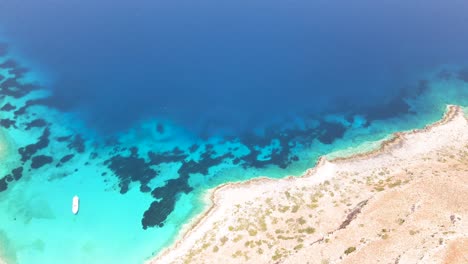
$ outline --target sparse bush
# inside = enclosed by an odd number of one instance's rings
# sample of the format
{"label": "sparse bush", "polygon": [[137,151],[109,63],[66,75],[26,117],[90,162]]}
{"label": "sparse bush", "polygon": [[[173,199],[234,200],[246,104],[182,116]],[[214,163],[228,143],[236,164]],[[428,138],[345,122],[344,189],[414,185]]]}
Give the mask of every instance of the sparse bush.
{"label": "sparse bush", "polygon": [[257,230],[253,229],[250,229],[248,232],[250,236],[254,236],[257,235],[258,231],[257,233]]}
{"label": "sparse bush", "polygon": [[357,249],[354,247],[350,247],[348,248],[343,252],[346,254],[347,255],[355,251]]}
{"label": "sparse bush", "polygon": [[235,242],[237,242],[241,240],[243,236],[241,235],[236,236],[233,240]]}
{"label": "sparse bush", "polygon": [[376,192],[377,191],[379,192],[385,190],[385,188],[381,186],[378,186],[374,188]]}
{"label": "sparse bush", "polygon": [[299,229],[300,234],[301,233],[305,233],[304,232],[308,234],[313,234],[315,232],[315,228],[311,227],[308,227],[304,229]]}
{"label": "sparse bush", "polygon": [[280,250],[276,250],[274,255],[272,256],[272,260],[277,261],[275,260],[279,260],[282,256],[282,254],[278,251]]}
{"label": "sparse bush", "polygon": [[291,212],[294,213],[296,213],[300,207],[299,205],[294,205],[292,208]]}
{"label": "sparse bush", "polygon": [[298,250],[302,248],[303,248],[303,244],[299,244],[295,246],[294,249],[294,250]]}
{"label": "sparse bush", "polygon": [[306,223],[306,220],[302,217],[301,217],[296,221],[301,225],[302,225]]}
{"label": "sparse bush", "polygon": [[219,247],[215,245],[213,248],[213,252],[218,252],[219,251]]}
{"label": "sparse bush", "polygon": [[229,239],[225,236],[223,236],[220,240],[220,241],[222,244],[223,246],[228,240]]}

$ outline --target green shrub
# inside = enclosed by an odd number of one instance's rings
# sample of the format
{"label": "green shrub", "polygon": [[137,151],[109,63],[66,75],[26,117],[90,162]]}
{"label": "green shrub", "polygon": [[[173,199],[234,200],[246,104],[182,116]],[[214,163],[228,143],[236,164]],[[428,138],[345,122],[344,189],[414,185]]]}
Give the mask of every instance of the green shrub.
{"label": "green shrub", "polygon": [[343,252],[346,254],[347,255],[355,251],[357,249],[354,247],[350,247],[348,248]]}

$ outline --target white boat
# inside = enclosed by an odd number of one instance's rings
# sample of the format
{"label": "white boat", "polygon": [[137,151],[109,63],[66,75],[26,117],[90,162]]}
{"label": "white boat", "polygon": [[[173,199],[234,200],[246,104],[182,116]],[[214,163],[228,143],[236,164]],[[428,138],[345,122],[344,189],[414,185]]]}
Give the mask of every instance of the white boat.
{"label": "white boat", "polygon": [[72,210],[73,214],[77,214],[79,209],[79,197],[76,195],[75,195],[72,200]]}

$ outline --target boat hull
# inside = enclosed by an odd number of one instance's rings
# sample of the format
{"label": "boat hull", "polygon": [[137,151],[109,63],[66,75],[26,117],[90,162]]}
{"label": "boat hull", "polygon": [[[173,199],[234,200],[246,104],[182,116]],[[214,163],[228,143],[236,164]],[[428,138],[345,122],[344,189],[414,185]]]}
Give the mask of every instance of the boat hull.
{"label": "boat hull", "polygon": [[77,214],[79,210],[79,197],[75,195],[72,200],[72,212],[73,214]]}

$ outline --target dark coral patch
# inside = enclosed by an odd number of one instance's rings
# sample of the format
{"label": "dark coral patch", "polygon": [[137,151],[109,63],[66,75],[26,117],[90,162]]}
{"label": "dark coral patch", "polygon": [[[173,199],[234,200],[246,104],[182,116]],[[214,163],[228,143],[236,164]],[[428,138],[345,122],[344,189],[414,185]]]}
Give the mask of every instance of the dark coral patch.
{"label": "dark coral patch", "polygon": [[23,167],[18,167],[14,169],[13,169],[11,173],[12,173],[13,177],[15,180],[19,180],[22,176],[23,171]]}
{"label": "dark coral patch", "polygon": [[72,138],[72,135],[68,135],[70,136],[64,136],[58,137],[55,139],[59,142],[63,142],[68,141]]}
{"label": "dark coral patch", "polygon": [[5,111],[10,111],[15,109],[17,108],[9,103],[8,103],[4,105],[0,110]]}
{"label": "dark coral patch", "polygon": [[157,176],[158,172],[151,168],[151,164],[147,163],[144,159],[137,156],[137,150],[135,147],[131,152],[130,156],[124,157],[126,156],[118,155],[114,156],[104,162],[104,164],[108,166],[114,173],[119,179],[120,193],[125,194],[128,190],[131,182],[140,182],[142,191],[147,190],[147,188],[145,188],[151,179]]}
{"label": "dark coral patch", "polygon": [[7,55],[8,51],[8,44],[4,43],[0,43],[0,57]]}
{"label": "dark coral patch", "polygon": [[16,128],[16,127],[15,123],[16,124],[15,120],[7,119],[0,119],[0,126],[7,128],[13,127]]}
{"label": "dark coral patch", "polygon": [[199,147],[200,146],[196,144],[192,144],[194,145],[190,146],[189,151],[192,153],[194,153]]}
{"label": "dark coral patch", "polygon": [[49,156],[45,155],[37,155],[39,156],[34,156],[31,161],[31,168],[36,169],[37,169],[47,164],[49,164],[53,162],[53,158]]}
{"label": "dark coral patch", "polygon": [[24,106],[23,106],[15,111],[14,113],[15,117],[17,117],[21,115],[25,114],[26,110],[29,107],[26,105]]}
{"label": "dark coral patch", "polygon": [[17,62],[11,59],[9,59],[0,64],[0,68],[8,69],[12,69],[17,67],[18,66]]}
{"label": "dark coral patch", "polygon": [[211,149],[201,154],[201,159],[198,163],[194,164],[193,165],[193,169],[192,173],[200,173],[204,175],[208,175],[209,168],[216,166],[220,164],[226,159],[231,159],[235,157],[230,153],[227,153],[223,155],[219,156],[216,157],[217,153]]}
{"label": "dark coral patch", "polygon": [[15,76],[16,79],[20,78],[24,77],[24,76],[28,71],[28,69],[26,68],[19,67],[9,70],[9,73]]}
{"label": "dark coral patch", "polygon": [[30,100],[26,101],[25,105],[15,111],[14,114],[15,116],[19,116],[25,114],[27,109],[32,106],[35,105],[43,105],[47,104],[48,100],[46,99],[33,99],[35,100]]}
{"label": "dark coral patch", "polygon": [[155,188],[151,193],[153,197],[158,198],[162,198],[161,200],[152,202],[149,208],[145,211],[143,215],[142,222],[143,229],[147,229],[149,227],[159,226],[161,227],[171,212],[174,210],[177,199],[177,194],[182,193],[189,193],[194,189],[188,185],[188,176],[183,176],[177,179],[173,179],[168,181],[165,186],[159,188]]}
{"label": "dark coral patch", "polygon": [[[415,97],[420,95],[427,91],[429,87],[429,81],[427,80],[419,80],[417,85],[416,88],[412,94],[409,90],[405,95],[402,96],[409,97]],[[403,97],[402,100],[404,100]]]}
{"label": "dark coral patch", "polygon": [[[242,167],[246,168],[248,167],[263,168],[269,165],[275,165],[281,168],[285,168],[290,165],[292,161],[291,156],[292,148],[299,142],[306,144],[310,144],[317,135],[316,129],[311,129],[295,130],[291,129],[283,130],[277,130],[272,128],[265,131],[265,135],[261,136],[253,134],[245,134],[240,140],[249,150],[248,154],[239,158],[243,161]],[[272,144],[273,139],[279,141],[279,147],[275,147],[268,156],[263,159],[259,160],[260,150]],[[239,160],[233,159],[234,164],[240,164]]]}
{"label": "dark coral patch", "polygon": [[133,156],[137,156],[138,154],[138,148],[134,146],[135,147],[130,147],[129,152],[130,150],[130,155]]}
{"label": "dark coral patch", "polygon": [[79,153],[83,153],[85,150],[85,142],[81,135],[76,135],[73,140],[73,141],[68,144],[68,147],[72,149],[74,149]]}
{"label": "dark coral patch", "polygon": [[10,96],[16,98],[20,98],[26,95],[32,91],[38,89],[39,87],[35,85],[31,84],[22,84],[18,82],[16,78],[9,78],[5,80],[0,84],[1,92],[1,94],[8,96]]}
{"label": "dark coral patch", "polygon": [[147,185],[141,185],[140,187],[140,191],[146,193],[150,192],[151,190],[151,188]]}
{"label": "dark coral patch", "polygon": [[160,123],[158,123],[156,127],[156,131],[160,134],[163,134],[165,130],[164,125]]}
{"label": "dark coral patch", "polygon": [[[370,108],[361,110],[362,115],[366,117],[369,123],[374,120],[382,120],[391,118],[407,114],[415,114],[414,110],[412,110],[410,105],[407,99],[416,97],[421,95],[429,89],[429,82],[426,80],[421,80],[414,86],[408,87],[404,89],[400,90],[398,94],[390,100],[383,104]],[[468,70],[467,72],[467,82],[468,80]]]}
{"label": "dark coral patch", "polygon": [[160,200],[152,202],[149,208],[145,211],[143,215],[142,222],[143,229],[147,229],[149,227],[162,226],[164,221],[166,220],[170,213],[174,210],[177,199],[177,194],[181,192],[188,193],[193,190],[188,184],[188,179],[189,175],[194,170],[193,163],[184,163],[178,172],[180,177],[176,179],[172,179],[166,182],[166,185],[156,188],[151,192],[152,196]]}
{"label": "dark coral patch", "polygon": [[190,174],[199,173],[205,175],[207,175],[211,167],[218,165],[223,162],[227,158],[232,158],[232,154],[229,153],[221,156],[215,157],[216,153],[212,149],[212,145],[207,145],[206,150],[201,156],[201,160],[197,162],[192,160],[188,161],[184,161],[178,171],[179,177],[180,178],[168,180],[164,186],[155,188],[151,193],[154,198],[159,200],[152,202],[149,208],[144,213],[142,220],[143,229],[147,229],[148,227],[163,226],[164,222],[172,211],[174,210],[178,195],[181,193],[190,193],[193,189],[190,185],[189,187],[188,181]]}
{"label": "dark coral patch", "polygon": [[22,147],[18,150],[21,156],[21,161],[24,162],[30,159],[38,150],[46,148],[49,144],[49,140],[50,132],[49,128],[45,128],[43,132],[38,141],[38,142],[25,146],[27,147]]}
{"label": "dark coral patch", "polygon": [[152,165],[158,165],[163,163],[167,163],[176,162],[182,161],[188,157],[183,151],[176,147],[171,151],[160,153],[148,152],[148,156]]}
{"label": "dark coral patch", "polygon": [[16,180],[16,181],[20,179],[22,176],[23,171],[23,167],[19,167],[14,169],[11,171],[11,174],[9,174],[0,179],[0,192],[1,192],[6,190],[8,186],[8,183],[10,183]]}
{"label": "dark coral patch", "polygon": [[69,154],[64,156],[59,160],[59,164],[58,162],[57,167],[59,167],[65,163],[71,160],[74,156],[74,154]]}
{"label": "dark coral patch", "polygon": [[36,119],[26,124],[26,128],[24,129],[28,130],[35,127],[44,127],[48,124],[47,123],[44,119]]}
{"label": "dark coral patch", "polygon": [[104,162],[114,173],[119,179],[120,193],[127,193],[130,182],[140,182],[141,185],[140,190],[144,192],[150,191],[148,184],[151,179],[157,176],[158,172],[150,167],[165,163],[182,162],[182,166],[178,169],[179,178],[170,180],[164,186],[156,188],[152,191],[152,195],[158,200],[153,202],[143,216],[142,223],[144,229],[155,226],[161,226],[168,216],[174,209],[177,197],[181,193],[187,193],[193,190],[188,184],[189,174],[198,173],[205,175],[209,174],[209,168],[220,164],[226,159],[234,158],[232,154],[217,155],[213,149],[213,145],[206,145],[205,150],[201,155],[199,161],[184,161],[189,157],[186,153],[177,147],[170,151],[160,153],[148,152],[149,162],[138,156],[138,150],[135,146],[129,149],[129,156],[116,155]]}
{"label": "dark coral patch", "polygon": [[107,138],[105,142],[105,146],[109,146],[109,147],[118,145],[119,143],[120,145],[118,138],[114,137],[109,137],[111,138]]}
{"label": "dark coral patch", "polygon": [[382,106],[371,109],[364,112],[368,113],[366,116],[369,121],[370,122],[374,120],[382,120],[390,118],[397,116],[401,114],[405,114],[410,112],[410,106],[404,99],[404,98],[399,96],[394,98]]}
{"label": "dark coral patch", "polygon": [[346,130],[346,128],[343,124],[339,123],[326,122],[322,122],[320,126],[320,134],[318,138],[321,142],[325,144],[329,144],[333,143],[336,139],[341,138],[342,138]]}
{"label": "dark coral patch", "polygon": [[8,184],[6,180],[6,177],[4,177],[0,179],[0,192],[2,192],[6,190],[7,190],[8,186]]}

